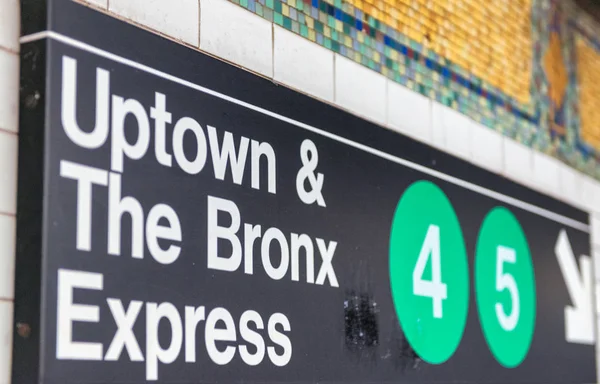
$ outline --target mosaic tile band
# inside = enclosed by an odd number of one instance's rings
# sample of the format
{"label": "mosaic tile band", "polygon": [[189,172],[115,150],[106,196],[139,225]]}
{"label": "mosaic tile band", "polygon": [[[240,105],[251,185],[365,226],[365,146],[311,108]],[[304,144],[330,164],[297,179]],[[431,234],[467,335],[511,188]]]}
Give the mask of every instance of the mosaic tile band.
{"label": "mosaic tile band", "polygon": [[540,151],[556,157],[577,169],[600,179],[600,101],[596,98],[598,86],[594,79],[600,79],[600,43],[594,38],[600,29],[588,16],[568,3],[557,0],[504,0],[485,2],[469,0],[230,0],[267,19],[316,43],[366,66],[411,89],[455,109],[481,123]]}

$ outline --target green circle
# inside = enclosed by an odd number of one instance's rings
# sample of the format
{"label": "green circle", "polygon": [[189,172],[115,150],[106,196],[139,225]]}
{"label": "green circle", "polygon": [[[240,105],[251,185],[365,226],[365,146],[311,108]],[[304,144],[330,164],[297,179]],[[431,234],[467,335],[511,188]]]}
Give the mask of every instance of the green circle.
{"label": "green circle", "polygon": [[481,326],[489,348],[498,362],[508,368],[516,367],[523,361],[529,349],[534,333],[536,310],[535,276],[527,240],[518,221],[510,211],[503,207],[496,207],[488,213],[481,227],[476,247],[475,268],[475,287],[476,299]]}
{"label": "green circle", "polygon": [[[441,364],[450,358],[458,347],[463,334],[467,317],[469,296],[469,275],[466,251],[460,225],[450,201],[439,187],[429,181],[419,181],[412,184],[404,193],[397,206],[393,220],[390,237],[390,280],[392,296],[397,316],[406,338],[419,357],[431,364]],[[436,300],[419,290],[415,291],[415,282],[427,281],[432,282],[434,278],[434,255],[436,232],[439,233],[439,264],[440,279],[436,283],[446,284],[446,297],[440,300]],[[413,279],[423,248],[427,254],[425,269]],[[441,303],[437,317],[435,311],[435,301]],[[424,247],[425,243],[434,244],[434,247]],[[438,291],[435,296],[441,298]]]}

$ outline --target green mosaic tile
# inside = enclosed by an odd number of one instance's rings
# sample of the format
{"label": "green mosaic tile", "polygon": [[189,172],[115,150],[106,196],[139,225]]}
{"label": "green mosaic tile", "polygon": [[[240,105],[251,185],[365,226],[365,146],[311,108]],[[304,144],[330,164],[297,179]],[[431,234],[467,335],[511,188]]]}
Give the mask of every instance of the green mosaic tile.
{"label": "green mosaic tile", "polygon": [[271,9],[267,8],[265,10],[264,8],[264,13],[263,17],[269,21],[273,21],[273,11]]}

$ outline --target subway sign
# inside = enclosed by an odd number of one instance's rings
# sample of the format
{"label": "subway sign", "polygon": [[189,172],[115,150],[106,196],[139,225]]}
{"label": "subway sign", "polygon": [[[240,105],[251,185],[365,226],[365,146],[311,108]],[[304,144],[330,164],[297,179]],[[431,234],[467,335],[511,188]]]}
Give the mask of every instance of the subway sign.
{"label": "subway sign", "polygon": [[49,1],[49,29],[23,38],[17,286],[14,383],[132,383],[136,382],[355,383],[587,383],[596,381],[594,320],[588,214],[442,152],[239,69],[69,1]]}

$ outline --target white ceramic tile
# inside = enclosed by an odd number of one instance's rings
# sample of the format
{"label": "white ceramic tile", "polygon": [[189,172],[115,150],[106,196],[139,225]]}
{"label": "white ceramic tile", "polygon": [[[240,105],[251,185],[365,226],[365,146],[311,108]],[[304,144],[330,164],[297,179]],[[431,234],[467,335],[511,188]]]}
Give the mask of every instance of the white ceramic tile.
{"label": "white ceramic tile", "polygon": [[583,179],[581,174],[574,169],[563,163],[560,163],[559,168],[559,175],[560,195],[563,200],[579,208],[584,208],[582,193],[582,183]]}
{"label": "white ceramic tile", "polygon": [[17,135],[4,132],[0,132],[0,212],[12,214],[16,214],[17,158],[18,145]]}
{"label": "white ceramic tile", "polygon": [[422,95],[391,80],[387,80],[387,123],[388,127],[408,135],[418,140],[428,143],[431,141],[431,100]]}
{"label": "white ceramic tile", "polygon": [[19,55],[1,50],[0,50],[0,128],[8,131],[17,132],[18,128],[19,80]]}
{"label": "white ceramic tile", "polygon": [[[597,382],[595,383],[600,383],[600,370],[599,372],[600,366],[600,359],[597,357],[600,357],[600,342],[596,342],[596,353],[597,373]],[[596,335],[600,335],[600,316],[596,316],[596,331],[597,331]]]}
{"label": "white ceramic tile", "polygon": [[333,102],[334,92],[334,53],[308,40],[297,34],[275,25],[274,30],[274,50],[273,54],[274,66],[274,80],[290,86],[299,90],[326,101]]}
{"label": "white ceramic tile", "polygon": [[10,383],[11,377],[12,355],[13,316],[13,302],[1,301],[0,304],[0,383]]}
{"label": "white ceramic tile", "polygon": [[597,379],[596,383],[600,383],[600,343],[598,339],[598,335],[600,335],[600,316],[596,315],[596,365]]}
{"label": "white ceramic tile", "polygon": [[335,103],[351,112],[381,124],[385,124],[386,116],[386,84],[387,80],[384,76],[340,55],[335,55]]}
{"label": "white ceramic tile", "polygon": [[470,159],[471,155],[471,139],[472,122],[469,118],[453,109],[443,105],[435,101],[432,101],[432,144],[436,147],[455,156],[465,159]]}
{"label": "white ceramic tile", "polygon": [[[597,286],[600,285],[600,248],[596,248],[592,247],[592,258],[594,269],[594,278],[597,283]],[[600,296],[597,295],[596,299],[600,301]],[[597,306],[598,310],[600,311],[600,306]]]}
{"label": "white ceramic tile", "polygon": [[432,144],[442,150],[458,157],[469,160],[471,156],[471,149],[470,145],[471,141],[472,121],[464,115],[435,101],[432,101]]}
{"label": "white ceramic tile", "polygon": [[16,232],[16,219],[14,216],[0,215],[0,299],[14,299],[14,276]]}
{"label": "white ceramic tile", "polygon": [[[596,342],[596,369],[597,375],[596,382],[600,384],[600,342]],[[596,335],[600,335],[600,323],[599,321],[598,326],[596,331]],[[600,317],[599,320],[600,322]]]}
{"label": "white ceramic tile", "polygon": [[528,185],[532,185],[533,171],[533,162],[532,157],[533,153],[530,148],[507,137],[503,137],[504,159],[504,163],[503,172],[506,177]]}
{"label": "white ceramic tile", "polygon": [[226,0],[201,0],[200,48],[210,53],[268,77],[273,77],[273,49],[272,23],[256,15],[245,9]]}
{"label": "white ceramic tile", "polygon": [[20,27],[20,20],[21,20],[19,0],[2,0],[0,3],[0,46],[16,53],[19,52],[20,44],[19,45]]}
{"label": "white ceramic tile", "polygon": [[599,249],[600,249],[600,213],[592,213],[589,215],[590,221],[590,230],[591,244]]}
{"label": "white ceramic tile", "polygon": [[444,111],[447,107],[435,101],[431,101],[431,143],[436,147],[440,149],[445,150],[445,138],[446,132],[444,124]]}
{"label": "white ceramic tile", "polygon": [[596,316],[597,321],[597,325],[596,334],[597,338],[596,343],[596,373],[597,377],[596,379],[596,383],[600,383],[600,343],[598,339],[598,338],[600,334],[600,317]]}
{"label": "white ceramic tile", "polygon": [[471,159],[471,148],[472,134],[471,136],[473,122],[468,117],[453,109],[445,107],[443,115],[443,124],[445,131],[445,142],[448,152],[462,158],[467,159]]}
{"label": "white ceramic tile", "polygon": [[[100,8],[107,9],[108,7],[108,0],[82,0],[85,2],[91,5],[93,5]],[[112,1],[114,0],[110,0]]]}
{"label": "white ceramic tile", "polygon": [[199,16],[199,7],[198,0],[109,0],[109,11],[165,34],[175,39],[183,41],[194,46],[198,46]]}
{"label": "white ceramic tile", "polygon": [[583,175],[582,186],[582,197],[583,203],[587,210],[591,212],[595,212],[600,213],[600,182],[588,176]]}
{"label": "white ceramic tile", "polygon": [[471,153],[473,162],[477,165],[497,173],[502,173],[503,167],[503,135],[490,128],[473,121],[472,126]]}
{"label": "white ceramic tile", "polygon": [[546,194],[557,195],[559,188],[559,161],[545,154],[533,150],[533,180],[536,185],[536,188],[546,193]]}

